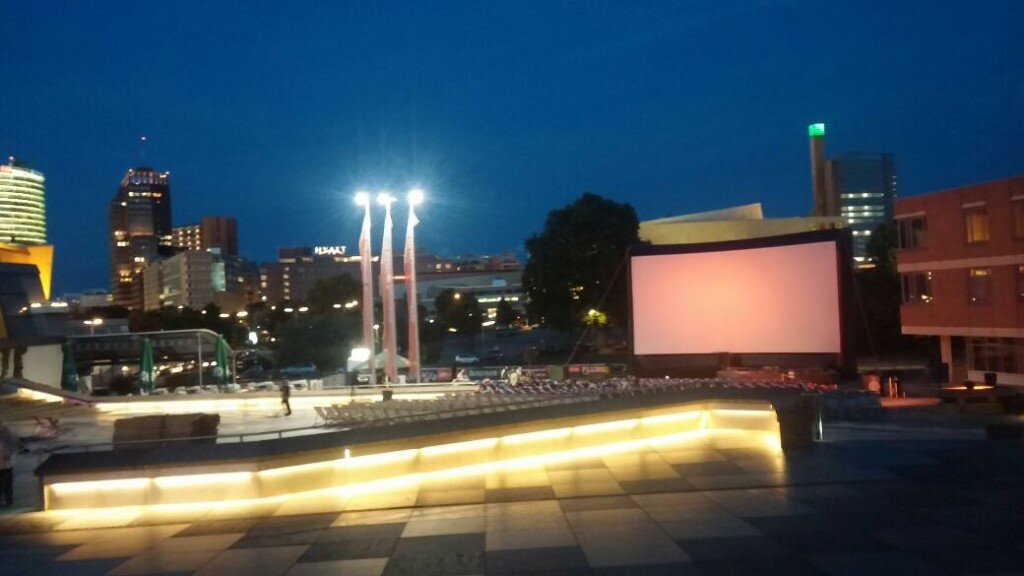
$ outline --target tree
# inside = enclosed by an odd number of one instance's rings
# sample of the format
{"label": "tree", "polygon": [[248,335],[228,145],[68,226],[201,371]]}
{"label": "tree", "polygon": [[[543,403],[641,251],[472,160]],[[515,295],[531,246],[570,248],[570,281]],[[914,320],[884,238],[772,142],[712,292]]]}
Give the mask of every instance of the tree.
{"label": "tree", "polygon": [[362,290],[361,282],[349,275],[345,274],[318,280],[310,289],[307,294],[307,301],[312,313],[326,313],[336,309],[335,304],[343,305],[354,300],[358,302],[361,298]]}
{"label": "tree", "polygon": [[565,208],[550,211],[543,230],[526,241],[528,259],[523,276],[524,286],[530,297],[529,311],[532,321],[542,321],[558,329],[565,330],[579,326],[588,310],[598,308],[607,314],[611,323],[625,322],[627,313],[627,282],[623,260],[628,248],[639,242],[639,222],[634,208],[629,203],[618,203],[587,192]]}
{"label": "tree", "polygon": [[863,325],[859,332],[858,347],[861,354],[874,354],[912,349],[918,343],[902,335],[900,316],[901,294],[900,282],[896,267],[895,251],[897,243],[897,234],[895,224],[888,222],[880,225],[873,231],[867,246],[867,255],[875,266],[855,271],[855,279]]}
{"label": "tree", "polygon": [[350,353],[352,347],[359,344],[361,333],[359,318],[354,314],[328,314],[320,315],[311,314],[298,317],[279,328],[276,345],[275,360],[281,366],[312,363],[321,371],[329,372],[343,366]]}
{"label": "tree", "polygon": [[480,332],[483,316],[477,300],[473,295],[465,293],[452,289],[445,289],[435,299],[435,304],[438,320],[446,330],[454,328],[458,334],[476,334]]}
{"label": "tree", "polygon": [[508,326],[517,320],[519,316],[519,314],[509,301],[502,297],[497,304],[496,311],[496,316],[495,320],[498,325]]}

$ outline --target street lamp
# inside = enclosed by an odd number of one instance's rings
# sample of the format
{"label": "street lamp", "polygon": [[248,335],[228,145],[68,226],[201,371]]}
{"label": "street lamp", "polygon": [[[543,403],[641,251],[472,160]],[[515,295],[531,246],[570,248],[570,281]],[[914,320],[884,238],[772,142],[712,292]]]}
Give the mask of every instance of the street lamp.
{"label": "street lamp", "polygon": [[374,309],[372,267],[370,195],[365,192],[357,192],[355,196],[356,204],[364,207],[364,217],[359,242],[360,265],[362,281],[363,311],[362,309],[363,346],[369,349],[369,384],[376,385],[376,340],[374,330]]}
{"label": "street lamp", "polygon": [[397,382],[397,341],[395,327],[394,286],[394,276],[393,261],[391,204],[397,199],[386,192],[381,192],[377,198],[378,202],[385,207],[385,215],[380,265],[383,326],[383,346],[385,353],[385,371],[386,379],[390,382]]}
{"label": "street lamp", "polygon": [[90,335],[94,335],[95,326],[99,326],[103,324],[103,319],[98,317],[90,320],[83,321],[83,324],[89,326],[90,330]]}
{"label": "street lamp", "polygon": [[403,262],[406,281],[406,294],[408,325],[408,379],[414,382],[420,382],[420,359],[418,321],[418,303],[416,281],[415,250],[414,230],[419,221],[415,214],[415,205],[422,203],[424,199],[424,192],[419,188],[410,190],[408,194],[408,201],[409,209]]}

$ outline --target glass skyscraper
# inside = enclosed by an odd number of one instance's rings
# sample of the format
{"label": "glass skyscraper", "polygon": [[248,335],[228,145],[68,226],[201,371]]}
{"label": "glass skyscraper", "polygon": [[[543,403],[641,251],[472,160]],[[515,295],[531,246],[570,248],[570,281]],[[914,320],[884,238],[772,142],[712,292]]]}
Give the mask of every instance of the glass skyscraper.
{"label": "glass skyscraper", "polygon": [[849,152],[839,155],[828,161],[828,178],[833,197],[838,196],[840,215],[852,232],[855,265],[870,264],[867,252],[867,246],[873,232],[879,225],[893,220],[893,202],[897,195],[897,177],[893,154],[885,153]]}
{"label": "glass skyscraper", "polygon": [[44,175],[40,172],[20,165],[12,158],[7,165],[0,165],[0,243],[16,245],[37,245],[46,244],[45,183]]}

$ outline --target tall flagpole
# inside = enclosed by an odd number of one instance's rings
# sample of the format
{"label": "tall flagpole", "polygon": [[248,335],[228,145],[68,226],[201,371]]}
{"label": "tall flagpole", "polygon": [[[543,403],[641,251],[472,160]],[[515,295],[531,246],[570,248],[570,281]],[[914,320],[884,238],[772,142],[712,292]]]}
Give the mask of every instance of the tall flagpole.
{"label": "tall flagpole", "polygon": [[395,326],[394,278],[393,261],[391,204],[396,199],[386,193],[381,193],[378,197],[378,201],[385,206],[385,218],[380,262],[383,329],[385,360],[385,373],[387,380],[391,383],[397,383],[397,340]]}
{"label": "tall flagpole", "polygon": [[420,382],[420,358],[418,320],[418,305],[416,283],[415,248],[414,230],[419,221],[415,215],[414,206],[423,200],[423,192],[417,189],[410,191],[408,200],[409,210],[403,262],[405,275],[408,324],[408,377],[411,382]]}
{"label": "tall flagpole", "polygon": [[369,358],[369,384],[376,385],[376,346],[373,327],[374,321],[374,307],[372,265],[371,222],[370,197],[364,191],[356,194],[356,203],[365,207],[362,228],[359,241],[360,264],[362,280],[362,290],[363,300],[362,304],[363,340],[364,347],[370,351]]}

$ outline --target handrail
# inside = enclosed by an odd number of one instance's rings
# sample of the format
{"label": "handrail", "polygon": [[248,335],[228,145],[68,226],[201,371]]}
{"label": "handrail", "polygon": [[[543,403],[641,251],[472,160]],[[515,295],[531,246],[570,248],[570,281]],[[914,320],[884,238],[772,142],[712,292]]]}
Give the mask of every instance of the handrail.
{"label": "handrail", "polygon": [[[267,436],[274,436],[278,439],[284,438],[286,434],[330,428],[341,430],[389,425],[405,419],[420,417],[421,420],[430,417],[452,416],[486,407],[494,407],[505,409],[509,407],[522,408],[534,404],[542,406],[567,397],[558,395],[545,398],[533,398],[517,402],[466,407],[453,409],[402,415],[359,422],[347,422],[342,425],[326,423],[317,425],[257,432],[248,432],[236,434],[227,434],[173,438],[165,438],[146,440],[109,441],[73,444],[68,444],[33,450],[34,453],[58,453],[71,451],[92,452],[92,448],[137,445],[158,445],[161,449],[167,444],[212,440],[216,443],[233,443],[232,439],[237,438],[238,443],[252,441],[252,437]],[[577,401],[593,401],[599,398],[595,395],[571,396]]]}

